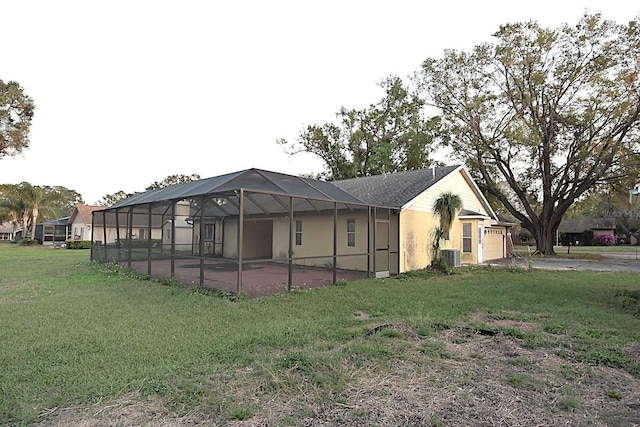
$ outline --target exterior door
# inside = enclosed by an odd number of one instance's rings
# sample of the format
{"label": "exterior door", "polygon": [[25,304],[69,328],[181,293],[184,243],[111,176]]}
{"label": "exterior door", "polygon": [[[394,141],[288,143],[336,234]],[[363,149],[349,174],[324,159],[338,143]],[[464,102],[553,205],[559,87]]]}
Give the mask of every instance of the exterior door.
{"label": "exterior door", "polygon": [[477,240],[478,244],[477,253],[477,263],[479,264],[484,262],[483,243],[484,245],[484,226],[481,222],[478,225],[478,235]]}

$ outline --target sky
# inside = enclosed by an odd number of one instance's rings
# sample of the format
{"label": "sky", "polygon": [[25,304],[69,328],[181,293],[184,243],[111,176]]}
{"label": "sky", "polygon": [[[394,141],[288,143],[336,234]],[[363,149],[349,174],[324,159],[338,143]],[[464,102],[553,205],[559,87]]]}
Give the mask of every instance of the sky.
{"label": "sky", "polygon": [[93,204],[109,193],[138,191],[173,174],[198,174],[204,178],[256,167],[294,175],[322,171],[322,163],[310,154],[287,155],[275,141],[281,137],[293,142],[305,126],[333,121],[339,108],[365,108],[384,96],[377,83],[389,75],[405,78],[418,71],[424,59],[441,57],[444,49],[469,50],[479,43],[489,42],[502,24],[534,20],[547,27],[576,23],[585,12],[601,14],[603,18],[626,24],[640,13],[640,4],[626,0],[540,1],[531,2],[499,1],[339,0],[200,1],[126,0],[94,1],[0,0],[3,41],[0,51],[0,81],[17,81],[36,104],[30,135],[30,146],[20,156],[0,158],[0,184],[15,184],[26,181],[34,185],[63,186],[81,193],[86,204]]}

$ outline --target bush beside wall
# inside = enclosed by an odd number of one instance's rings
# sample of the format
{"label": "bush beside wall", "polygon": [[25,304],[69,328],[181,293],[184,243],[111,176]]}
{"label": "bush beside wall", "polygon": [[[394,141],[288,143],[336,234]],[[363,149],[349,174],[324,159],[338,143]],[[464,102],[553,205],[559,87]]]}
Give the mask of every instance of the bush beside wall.
{"label": "bush beside wall", "polygon": [[90,249],[91,247],[91,241],[89,240],[67,240],[65,243],[66,248],[69,249]]}

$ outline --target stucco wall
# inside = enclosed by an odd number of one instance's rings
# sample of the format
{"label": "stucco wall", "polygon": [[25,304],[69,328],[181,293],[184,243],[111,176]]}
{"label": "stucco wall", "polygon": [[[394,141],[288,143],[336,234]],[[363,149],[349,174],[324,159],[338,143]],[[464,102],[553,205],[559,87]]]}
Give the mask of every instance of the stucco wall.
{"label": "stucco wall", "polygon": [[[193,229],[192,227],[176,226],[174,239],[177,250],[184,250],[184,248],[188,247],[190,248],[192,243]],[[172,222],[166,222],[163,227],[163,242],[162,242],[164,246],[170,246],[172,242],[171,234],[172,226]]]}
{"label": "stucco wall", "polygon": [[[115,243],[118,236],[116,227],[106,227],[107,235],[106,243],[108,244]],[[101,226],[95,226],[93,230],[92,240],[104,242],[104,228]],[[155,240],[161,239],[162,235],[162,230],[159,228],[153,228],[152,231],[151,238]],[[126,239],[128,231],[128,227],[120,227],[119,234],[120,239],[122,240]],[[137,234],[139,231],[139,226],[133,229],[134,234]],[[72,229],[72,239],[73,237],[73,227]]]}
{"label": "stucco wall", "polygon": [[91,240],[91,224],[85,224],[80,218],[76,217],[76,219],[70,225],[71,238],[81,240]]}
{"label": "stucco wall", "polygon": [[[400,234],[401,238],[400,259],[400,272],[410,271],[427,267],[431,262],[431,249],[434,229],[439,226],[439,218],[431,212],[435,200],[444,192],[451,192],[458,195],[462,201],[464,209],[488,216],[492,215],[474,189],[472,183],[459,171],[444,178],[430,187],[427,191],[410,202],[400,214]],[[491,227],[491,221],[478,218],[456,218],[453,223],[449,238],[440,242],[441,249],[456,249],[461,251],[461,264],[478,264],[478,225],[482,224],[487,233],[482,235],[483,260],[502,258],[504,250],[503,236],[506,232],[504,227]],[[468,222],[471,226],[471,252],[462,252],[463,247],[462,224]]]}
{"label": "stucco wall", "polygon": [[[332,265],[333,245],[333,214],[303,215],[293,216],[295,235],[295,221],[302,221],[302,245],[296,245],[294,235],[293,258],[312,258],[295,260],[295,263],[300,265],[323,266]],[[339,213],[337,219],[337,245],[336,249],[338,255],[350,255],[367,252],[368,239],[367,235],[368,225],[368,216],[365,210],[364,212]],[[279,218],[274,220],[273,231],[273,259],[288,260],[289,240],[289,218]],[[337,268],[344,269],[366,271],[367,267],[367,261],[366,256],[349,256],[337,258]],[[347,245],[347,219],[355,219],[355,246],[351,247]]]}
{"label": "stucco wall", "polygon": [[[433,231],[436,227],[438,223],[437,218],[433,214],[426,212],[411,210],[406,210],[401,212],[400,217],[400,239],[401,243],[400,252],[400,272],[403,272],[425,268],[431,263],[431,257],[430,250],[432,241]],[[447,244],[447,242],[442,243]]]}

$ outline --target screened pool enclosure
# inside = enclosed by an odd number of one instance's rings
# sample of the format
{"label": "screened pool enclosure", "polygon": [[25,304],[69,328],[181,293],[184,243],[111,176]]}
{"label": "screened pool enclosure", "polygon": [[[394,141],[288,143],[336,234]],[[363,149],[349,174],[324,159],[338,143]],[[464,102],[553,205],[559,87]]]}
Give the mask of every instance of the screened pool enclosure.
{"label": "screened pool enclosure", "polygon": [[374,276],[379,277],[397,273],[398,253],[397,226],[397,215],[389,208],[368,205],[330,183],[256,169],[242,171],[137,194],[111,207],[93,213],[91,259],[103,262],[115,262],[151,276],[173,278],[183,283],[254,296],[266,295],[298,288],[308,288]]}

